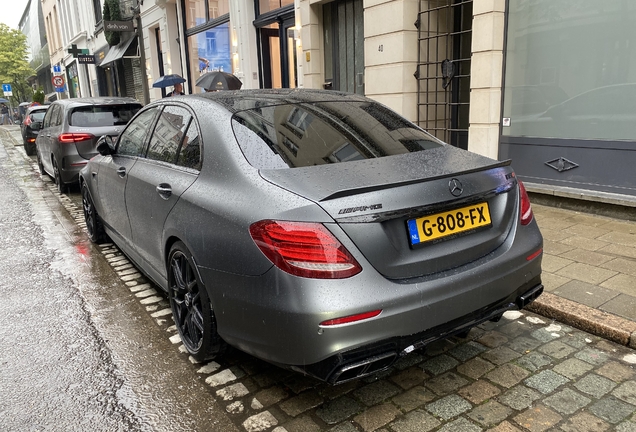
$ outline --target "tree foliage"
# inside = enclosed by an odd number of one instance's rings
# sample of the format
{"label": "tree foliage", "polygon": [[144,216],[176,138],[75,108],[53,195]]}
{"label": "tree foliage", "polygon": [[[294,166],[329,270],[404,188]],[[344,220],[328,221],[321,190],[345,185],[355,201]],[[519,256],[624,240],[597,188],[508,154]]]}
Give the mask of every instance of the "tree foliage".
{"label": "tree foliage", "polygon": [[29,65],[27,59],[27,51],[26,36],[18,30],[12,29],[5,24],[0,23],[0,84],[11,84],[15,100],[20,101],[30,98],[31,92],[31,88],[27,81],[29,77],[35,74]]}
{"label": "tree foliage", "polygon": [[[104,4],[103,13],[103,21],[121,21],[121,11],[120,7],[119,0],[105,0]],[[120,32],[105,32],[105,37],[109,46],[114,46],[119,44],[120,40]]]}
{"label": "tree foliage", "polygon": [[41,104],[43,104],[44,103],[45,95],[42,89],[38,87],[37,91],[34,92],[33,97],[33,102],[37,102]]}

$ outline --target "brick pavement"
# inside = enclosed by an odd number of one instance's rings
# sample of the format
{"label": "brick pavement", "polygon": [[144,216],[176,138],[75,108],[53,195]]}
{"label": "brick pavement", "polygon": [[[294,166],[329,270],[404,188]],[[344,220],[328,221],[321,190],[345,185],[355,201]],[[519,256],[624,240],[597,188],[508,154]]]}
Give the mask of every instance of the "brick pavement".
{"label": "brick pavement", "polygon": [[636,347],[636,222],[617,219],[535,204],[532,208],[544,238],[544,253],[542,267],[542,278],[547,293],[531,309],[545,315],[563,320],[569,324],[603,336],[620,343]]}
{"label": "brick pavement", "polygon": [[375,431],[392,432],[431,431],[579,431],[636,431],[636,354],[634,350],[528,312],[508,314],[498,323],[488,323],[472,330],[466,339],[454,338],[436,343],[424,351],[415,352],[403,358],[389,370],[376,376],[334,387],[266,364],[237,351],[232,351],[229,356],[198,369],[235,423],[248,432],[268,431],[279,432],[332,431],[336,432]]}

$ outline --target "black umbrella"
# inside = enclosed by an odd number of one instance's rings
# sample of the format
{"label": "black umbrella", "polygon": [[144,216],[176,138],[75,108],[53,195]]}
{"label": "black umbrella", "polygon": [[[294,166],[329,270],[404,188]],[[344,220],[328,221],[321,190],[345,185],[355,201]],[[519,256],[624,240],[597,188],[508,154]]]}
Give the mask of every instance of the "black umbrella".
{"label": "black umbrella", "polygon": [[212,91],[221,90],[237,90],[241,88],[242,82],[237,77],[232,74],[221,71],[212,71],[214,72],[209,72],[199,77],[196,82],[196,86]]}
{"label": "black umbrella", "polygon": [[164,88],[169,86],[173,86],[179,83],[184,83],[186,80],[178,74],[170,74],[159,77],[153,84],[153,87],[158,88]]}

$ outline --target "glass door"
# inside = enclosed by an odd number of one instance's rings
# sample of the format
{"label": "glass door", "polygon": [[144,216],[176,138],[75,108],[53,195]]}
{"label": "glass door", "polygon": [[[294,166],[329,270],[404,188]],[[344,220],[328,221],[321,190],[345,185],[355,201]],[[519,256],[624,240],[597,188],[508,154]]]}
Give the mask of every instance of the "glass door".
{"label": "glass door", "polygon": [[296,50],[297,40],[293,4],[277,10],[268,12],[265,16],[256,20],[255,25],[258,31],[260,48],[259,53],[259,58],[261,74],[261,88],[294,88],[298,87],[297,70],[298,60]]}

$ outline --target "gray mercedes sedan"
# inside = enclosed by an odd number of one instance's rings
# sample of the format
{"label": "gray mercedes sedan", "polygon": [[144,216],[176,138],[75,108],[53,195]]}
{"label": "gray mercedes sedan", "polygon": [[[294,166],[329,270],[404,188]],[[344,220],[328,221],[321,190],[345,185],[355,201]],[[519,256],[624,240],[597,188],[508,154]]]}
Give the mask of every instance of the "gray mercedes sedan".
{"label": "gray mercedes sedan", "polygon": [[107,234],[149,278],[168,293],[174,320],[185,347],[196,360],[206,361],[222,354],[228,344],[268,362],[338,384],[386,369],[401,357],[436,340],[464,333],[486,320],[497,320],[508,310],[521,309],[541,294],[542,237],[533,216],[527,193],[507,161],[497,161],[447,145],[377,102],[357,95],[329,91],[284,89],[228,91],[161,99],[142,108],[115,140],[101,138],[97,154],[80,173],[83,207],[90,239],[99,243]]}

